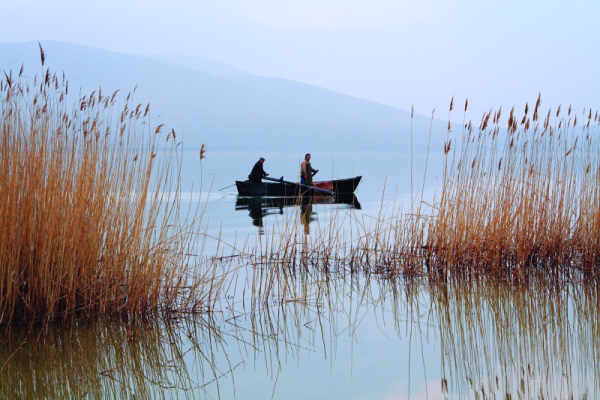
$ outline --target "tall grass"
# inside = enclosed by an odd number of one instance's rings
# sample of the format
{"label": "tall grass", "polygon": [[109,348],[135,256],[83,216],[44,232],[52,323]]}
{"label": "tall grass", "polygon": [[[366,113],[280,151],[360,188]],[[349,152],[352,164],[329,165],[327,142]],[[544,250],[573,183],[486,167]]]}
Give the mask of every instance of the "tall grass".
{"label": "tall grass", "polygon": [[507,118],[502,119],[502,109],[494,110],[484,114],[477,129],[470,122],[446,142],[444,149],[446,164],[440,196],[434,207],[436,211],[428,226],[426,243],[438,264],[452,269],[464,267],[482,267],[486,270],[511,270],[521,273],[524,266],[568,266],[588,269],[598,265],[600,250],[600,144],[598,138],[598,114],[587,108],[577,115],[570,106],[566,112],[561,108],[542,110],[540,95],[531,110],[526,104],[522,116],[512,109]]}
{"label": "tall grass", "polygon": [[[193,311],[208,307],[216,282],[215,275],[208,270],[192,271],[191,259],[185,253],[192,244],[192,232],[198,225],[195,212],[184,216],[177,196],[163,197],[165,192],[179,192],[179,170],[174,131],[162,134],[162,125],[150,127],[149,105],[134,104],[130,92],[124,101],[116,91],[108,96],[99,89],[78,97],[71,93],[68,80],[44,66],[44,52],[41,48],[42,74],[26,78],[22,66],[18,73],[5,72],[0,85],[0,228],[0,324],[46,321],[105,315],[133,318],[159,312]],[[173,156],[165,160],[156,158],[158,144],[171,148]],[[180,224],[184,217],[188,223]]]}

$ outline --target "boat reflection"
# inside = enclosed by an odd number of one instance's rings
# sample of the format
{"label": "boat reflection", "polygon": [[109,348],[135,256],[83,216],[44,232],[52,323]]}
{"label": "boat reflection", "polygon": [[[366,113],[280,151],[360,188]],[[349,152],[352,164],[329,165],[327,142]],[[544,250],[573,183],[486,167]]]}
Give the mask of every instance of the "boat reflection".
{"label": "boat reflection", "polygon": [[237,197],[235,207],[236,210],[248,210],[250,216],[254,225],[262,229],[263,223],[263,218],[269,215],[282,215],[284,207],[294,207],[299,206],[301,211],[301,221],[305,226],[306,231],[310,222],[315,220],[312,208],[312,204],[327,205],[346,205],[353,210],[362,208],[355,194],[351,194],[332,196],[308,195],[296,197],[264,197],[260,196],[250,197]]}

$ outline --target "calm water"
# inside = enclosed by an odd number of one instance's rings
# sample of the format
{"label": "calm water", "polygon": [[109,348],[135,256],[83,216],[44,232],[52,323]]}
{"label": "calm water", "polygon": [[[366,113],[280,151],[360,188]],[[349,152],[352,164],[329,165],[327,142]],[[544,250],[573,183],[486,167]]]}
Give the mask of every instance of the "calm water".
{"label": "calm water", "polygon": [[[140,324],[129,328],[99,324],[65,328],[55,327],[42,335],[14,331],[3,336],[0,354],[1,398],[115,398],[372,399],[505,398],[508,392],[513,398],[550,397],[597,397],[599,336],[597,288],[548,282],[546,276],[521,286],[474,280],[467,286],[453,281],[439,287],[420,280],[391,280],[301,268],[273,273],[266,268],[244,267],[230,281],[230,285],[215,314],[184,321]],[[273,176],[296,180],[302,153],[267,154],[210,152],[201,163],[197,151],[189,151],[183,157],[183,201],[207,205],[203,222],[208,236],[203,251],[208,257],[217,251],[217,236],[234,248],[259,239],[260,235],[298,217],[298,207],[260,206],[263,227],[258,227],[250,209],[239,206],[233,181],[245,178],[257,157],[266,156],[265,170]],[[383,206],[384,210],[407,209],[411,202],[410,152],[382,153],[313,153],[313,166],[321,170],[315,179],[364,176],[356,192],[361,209],[342,204],[314,204],[311,230],[327,224],[333,214],[350,215],[364,221],[372,220]],[[441,159],[431,159],[423,192],[426,199],[434,197],[440,182]],[[272,285],[275,300],[285,297],[285,302],[252,300],[253,285],[266,281],[265,276],[277,276]],[[426,157],[415,155],[413,189],[421,192]]]}

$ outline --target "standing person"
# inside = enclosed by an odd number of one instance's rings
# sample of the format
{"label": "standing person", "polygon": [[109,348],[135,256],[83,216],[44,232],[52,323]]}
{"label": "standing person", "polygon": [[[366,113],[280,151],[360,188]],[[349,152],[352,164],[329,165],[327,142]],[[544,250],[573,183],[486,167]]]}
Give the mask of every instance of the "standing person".
{"label": "standing person", "polygon": [[252,183],[261,183],[263,178],[269,175],[269,174],[264,171],[263,166],[265,159],[264,157],[261,157],[254,165],[248,177],[249,182]]}
{"label": "standing person", "polygon": [[306,153],[304,160],[301,164],[301,172],[300,170],[301,178],[301,183],[305,185],[312,185],[312,178],[319,170],[317,169],[313,169],[310,163],[311,155],[310,153]]}

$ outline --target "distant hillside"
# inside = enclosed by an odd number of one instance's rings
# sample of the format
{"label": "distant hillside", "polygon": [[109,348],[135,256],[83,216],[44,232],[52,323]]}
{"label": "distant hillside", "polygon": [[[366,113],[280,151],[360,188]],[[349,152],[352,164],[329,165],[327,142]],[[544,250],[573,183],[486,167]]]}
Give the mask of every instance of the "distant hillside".
{"label": "distant hillside", "polygon": [[[178,60],[120,54],[99,49],[54,42],[42,42],[49,66],[56,71],[65,71],[72,87],[90,89],[100,86],[108,92],[117,88],[126,91],[137,85],[137,100],[150,102],[155,116],[177,131],[186,147],[197,147],[203,142],[213,149],[234,149],[279,150],[297,148],[300,152],[309,151],[401,150],[409,145],[410,113],[395,108],[341,94],[321,88],[293,81],[255,76],[225,65],[195,57]],[[40,65],[37,43],[20,43],[16,44],[0,44],[0,69],[16,69],[24,62],[27,75],[39,71]],[[417,146],[424,146],[429,120],[417,117],[415,133]]]}

